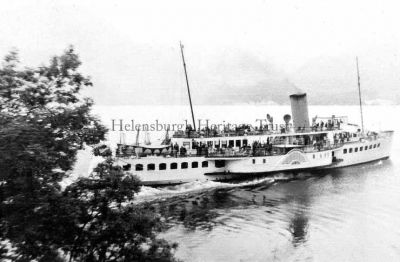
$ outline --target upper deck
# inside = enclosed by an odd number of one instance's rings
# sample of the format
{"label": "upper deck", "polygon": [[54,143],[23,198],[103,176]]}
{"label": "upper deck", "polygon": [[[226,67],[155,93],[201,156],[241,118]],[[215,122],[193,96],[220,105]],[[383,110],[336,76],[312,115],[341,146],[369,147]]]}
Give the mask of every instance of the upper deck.
{"label": "upper deck", "polygon": [[283,136],[304,135],[308,135],[324,133],[331,131],[342,131],[344,125],[349,125],[346,116],[333,116],[331,117],[316,117],[313,119],[313,123],[311,127],[301,127],[295,128],[291,123],[285,124],[268,124],[254,127],[250,125],[246,124],[234,125],[233,127],[225,126],[221,129],[219,129],[215,126],[203,128],[198,130],[193,130],[190,125],[184,131],[180,130],[175,132],[172,137],[177,138],[195,139],[202,138],[230,137],[241,136]]}
{"label": "upper deck", "polygon": [[344,123],[344,117],[333,117],[325,118],[318,123],[314,117],[312,126],[308,128],[299,128],[295,129],[291,124],[283,125],[267,125],[255,128],[248,125],[241,125],[237,127],[220,131],[206,128],[195,131],[189,127],[184,131],[175,132],[171,139],[165,139],[163,145],[155,146],[140,146],[118,145],[117,156],[122,157],[142,157],[152,155],[170,157],[188,157],[201,156],[217,158],[283,155],[292,149],[297,148],[305,152],[320,151],[334,149],[343,145],[343,144],[358,141],[363,138],[368,140],[368,137],[361,133],[358,126]]}

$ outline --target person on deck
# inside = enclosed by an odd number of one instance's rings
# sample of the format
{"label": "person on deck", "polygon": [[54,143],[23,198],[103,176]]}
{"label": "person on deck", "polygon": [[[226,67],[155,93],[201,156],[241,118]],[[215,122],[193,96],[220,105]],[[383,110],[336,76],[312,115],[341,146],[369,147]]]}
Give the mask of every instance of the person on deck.
{"label": "person on deck", "polygon": [[173,151],[174,157],[178,157],[177,156],[179,150],[179,146],[176,142],[173,147]]}
{"label": "person on deck", "polygon": [[185,156],[186,155],[186,151],[187,151],[185,147],[181,146],[183,147],[180,147],[180,156]]}

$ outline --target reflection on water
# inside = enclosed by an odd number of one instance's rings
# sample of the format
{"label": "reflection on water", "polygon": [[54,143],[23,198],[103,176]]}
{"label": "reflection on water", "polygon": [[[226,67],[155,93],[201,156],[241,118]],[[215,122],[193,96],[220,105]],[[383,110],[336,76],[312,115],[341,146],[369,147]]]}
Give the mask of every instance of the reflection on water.
{"label": "reflection on water", "polygon": [[297,179],[272,183],[270,179],[255,183],[224,184],[189,193],[174,195],[156,200],[158,210],[167,218],[169,229],[161,236],[179,244],[177,256],[185,261],[379,261],[400,261],[400,181],[395,171],[395,166],[388,160],[361,166],[315,173],[303,173],[295,175]]}
{"label": "reflection on water", "polygon": [[307,237],[308,221],[307,212],[305,211],[301,211],[297,213],[296,213],[289,223],[289,231],[292,234],[293,238],[292,242],[294,246],[296,246],[306,241]]}

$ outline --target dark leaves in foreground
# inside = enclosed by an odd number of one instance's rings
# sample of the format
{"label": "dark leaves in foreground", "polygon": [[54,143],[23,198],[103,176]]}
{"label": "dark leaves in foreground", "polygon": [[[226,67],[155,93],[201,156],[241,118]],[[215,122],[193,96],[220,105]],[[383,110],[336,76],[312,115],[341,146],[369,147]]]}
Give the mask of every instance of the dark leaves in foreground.
{"label": "dark leaves in foreground", "polygon": [[93,153],[109,158],[105,162],[98,165],[92,177],[80,179],[63,190],[59,184],[75,163],[77,151],[88,145],[94,145],[104,140],[106,129],[97,118],[91,115],[92,100],[81,96],[80,89],[92,85],[90,79],[79,72],[80,60],[71,46],[62,55],[52,58],[49,65],[36,68],[20,68],[17,52],[11,52],[0,67],[0,260],[26,261],[174,261],[172,250],[177,247],[155,237],[157,231],[160,227],[160,219],[149,206],[136,206],[131,203],[135,194],[140,190],[137,178],[128,174],[124,174],[120,168],[114,166],[108,149],[103,146],[96,147]]}

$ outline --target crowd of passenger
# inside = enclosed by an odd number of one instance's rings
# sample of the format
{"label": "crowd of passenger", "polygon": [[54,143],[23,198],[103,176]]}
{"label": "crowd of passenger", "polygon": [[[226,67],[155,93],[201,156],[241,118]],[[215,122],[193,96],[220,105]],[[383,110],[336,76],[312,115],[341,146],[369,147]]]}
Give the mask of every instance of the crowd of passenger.
{"label": "crowd of passenger", "polygon": [[325,123],[322,119],[320,122],[316,122],[313,118],[312,129],[314,131],[320,131],[327,130],[340,129],[341,125],[343,123],[342,119],[328,119]]}
{"label": "crowd of passenger", "polygon": [[119,145],[117,151],[117,156],[137,156],[142,157],[148,155],[161,155],[167,157],[205,156],[207,157],[212,156],[265,156],[285,153],[284,150],[290,150],[291,146],[290,145],[310,148],[312,150],[316,150],[320,151],[333,146],[339,146],[346,142],[350,141],[351,137],[358,136],[354,133],[342,132],[333,135],[333,140],[328,139],[327,135],[301,136],[296,136],[290,137],[290,142],[288,147],[283,147],[283,151],[272,146],[275,145],[284,145],[289,141],[284,141],[285,137],[277,137],[273,140],[269,138],[263,142],[255,141],[250,145],[244,144],[240,147],[235,147],[232,145],[223,144],[213,147],[204,142],[192,140],[192,148],[190,151],[187,146],[182,145],[178,145],[178,143],[171,144],[162,150],[152,150],[144,148],[144,152],[135,152],[135,148],[133,146],[123,145]]}
{"label": "crowd of passenger", "polygon": [[[190,138],[209,137],[232,136],[241,136],[253,134],[274,133],[278,132],[283,133],[287,133],[293,130],[293,125],[290,123],[280,125],[271,123],[258,126],[252,126],[247,124],[235,125],[230,127],[227,125],[221,130],[217,129],[216,127],[212,128],[208,126],[195,130],[191,125],[187,125],[185,130],[182,130],[175,132],[174,137],[183,137]],[[325,121],[321,120],[318,123],[314,117],[311,127],[299,127],[293,131],[300,132],[306,132],[332,130],[336,129],[340,129],[344,121],[340,118],[336,118],[332,117],[332,119],[328,119]]]}

